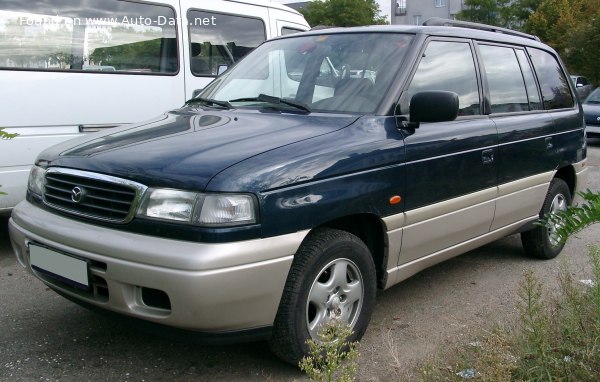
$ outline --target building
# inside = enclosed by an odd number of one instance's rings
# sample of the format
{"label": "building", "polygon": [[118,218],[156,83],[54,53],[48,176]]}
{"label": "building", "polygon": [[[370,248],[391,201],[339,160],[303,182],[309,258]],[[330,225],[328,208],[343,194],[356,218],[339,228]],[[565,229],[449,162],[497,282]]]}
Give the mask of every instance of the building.
{"label": "building", "polygon": [[[464,0],[375,0],[378,2],[382,15],[386,15],[391,24],[419,25],[429,18],[436,17],[455,19],[457,14],[464,8]],[[303,0],[272,0],[286,5],[298,10],[311,1]]]}
{"label": "building", "polygon": [[438,17],[450,19],[456,19],[456,15],[464,8],[464,0],[391,0],[392,7],[394,10],[391,17],[391,24],[420,25],[426,20],[432,17]]}

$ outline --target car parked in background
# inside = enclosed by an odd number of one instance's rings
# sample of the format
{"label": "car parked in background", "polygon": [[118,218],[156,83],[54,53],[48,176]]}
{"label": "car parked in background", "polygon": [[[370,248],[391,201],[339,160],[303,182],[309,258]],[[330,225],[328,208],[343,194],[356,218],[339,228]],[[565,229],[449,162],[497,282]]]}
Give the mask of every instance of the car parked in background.
{"label": "car parked in background", "polygon": [[600,88],[596,88],[585,100],[582,105],[586,124],[586,136],[589,138],[595,138],[600,137]]}
{"label": "car parked in background", "polygon": [[577,75],[572,75],[570,76],[576,88],[576,91],[581,100],[586,99],[586,97],[590,94],[593,89],[593,85],[591,83],[586,77]]}

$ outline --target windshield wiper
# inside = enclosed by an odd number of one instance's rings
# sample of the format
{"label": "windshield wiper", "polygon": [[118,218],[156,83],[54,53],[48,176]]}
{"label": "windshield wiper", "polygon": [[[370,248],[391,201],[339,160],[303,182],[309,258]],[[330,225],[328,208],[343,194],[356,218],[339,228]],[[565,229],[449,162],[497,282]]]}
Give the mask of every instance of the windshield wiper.
{"label": "windshield wiper", "polygon": [[186,104],[189,104],[201,102],[204,103],[209,106],[214,105],[220,106],[227,109],[233,109],[233,106],[229,103],[230,102],[204,98],[198,97],[186,101]]}
{"label": "windshield wiper", "polygon": [[308,105],[298,102],[273,96],[266,95],[261,93],[256,97],[241,98],[228,101],[230,102],[249,102],[256,101],[268,103],[273,104],[284,104],[299,109],[308,113],[312,112]]}

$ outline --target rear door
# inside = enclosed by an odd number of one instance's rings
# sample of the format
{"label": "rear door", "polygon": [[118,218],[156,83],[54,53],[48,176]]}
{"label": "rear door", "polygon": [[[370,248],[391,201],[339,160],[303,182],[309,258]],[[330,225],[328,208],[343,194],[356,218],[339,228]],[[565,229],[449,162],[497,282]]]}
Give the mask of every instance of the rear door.
{"label": "rear door", "polygon": [[554,124],[551,115],[544,111],[533,70],[525,50],[517,47],[484,43],[478,46],[481,59],[489,102],[486,106],[491,117],[497,127],[499,136],[499,145],[497,158],[499,190],[499,199],[492,229],[499,228],[537,214],[545,193],[549,179],[547,172],[555,168],[557,164],[552,135],[554,131]]}

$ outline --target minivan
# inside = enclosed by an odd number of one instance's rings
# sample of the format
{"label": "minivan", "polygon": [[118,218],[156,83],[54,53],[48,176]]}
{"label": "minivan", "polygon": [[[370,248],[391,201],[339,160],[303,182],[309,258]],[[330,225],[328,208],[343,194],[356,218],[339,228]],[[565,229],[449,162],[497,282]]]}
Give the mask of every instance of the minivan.
{"label": "minivan", "polygon": [[14,209],[9,228],[14,251],[20,264],[56,292],[83,305],[158,325],[198,332],[214,340],[267,339],[275,355],[294,364],[309,352],[307,340],[321,341],[320,332],[332,321],[349,325],[353,332],[350,341],[359,340],[368,326],[377,289],[387,289],[430,266],[506,236],[520,232],[525,253],[543,259],[555,258],[565,245],[555,236],[553,227],[535,224],[548,213],[566,209],[575,193],[585,186],[586,150],[582,109],[567,73],[555,51],[532,36],[508,30],[435,19],[424,26],[380,26],[326,29],[280,37],[262,44],[209,85],[187,105],[148,122],[94,134],[50,148],[39,155],[30,174],[27,198]]}
{"label": "minivan", "polygon": [[288,7],[264,0],[166,0],[144,1],[108,0],[74,0],[70,1],[48,0],[32,2],[8,0],[0,3],[0,102],[3,111],[0,115],[0,128],[20,135],[12,141],[0,140],[0,184],[5,195],[0,200],[0,214],[8,215],[16,203],[25,198],[28,171],[36,156],[45,148],[83,133],[146,120],[171,109],[179,107],[197,91],[205,87],[218,73],[219,68],[230,66],[266,39],[284,34],[307,30],[309,26],[300,13]]}

